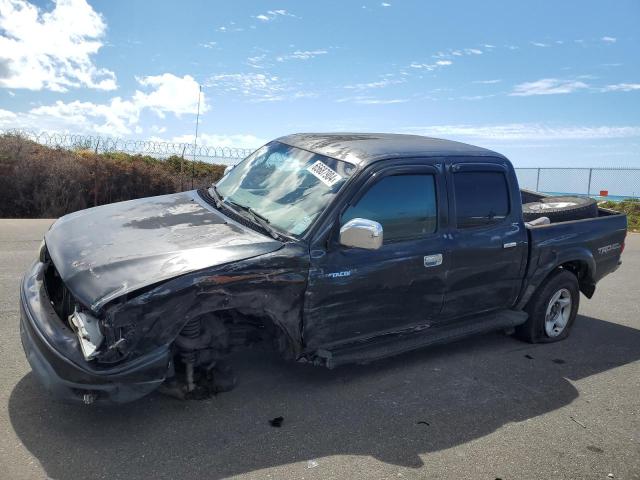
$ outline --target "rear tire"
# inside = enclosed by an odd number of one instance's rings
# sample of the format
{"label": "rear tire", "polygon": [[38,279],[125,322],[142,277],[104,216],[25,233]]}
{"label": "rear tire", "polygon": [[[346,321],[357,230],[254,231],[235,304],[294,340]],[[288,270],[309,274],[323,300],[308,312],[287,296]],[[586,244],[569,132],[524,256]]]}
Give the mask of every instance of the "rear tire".
{"label": "rear tire", "polygon": [[537,201],[523,204],[523,216],[525,221],[531,221],[541,217],[548,217],[552,223],[589,218],[594,218],[598,216],[598,208],[596,200],[588,197],[568,196],[554,196],[552,197],[544,197]]}
{"label": "rear tire", "polygon": [[567,338],[574,323],[578,312],[580,296],[578,280],[574,274],[564,269],[558,269],[547,278],[538,288],[524,309],[529,315],[528,319],[523,325],[516,327],[516,336],[525,341],[532,343],[547,343],[556,342]]}

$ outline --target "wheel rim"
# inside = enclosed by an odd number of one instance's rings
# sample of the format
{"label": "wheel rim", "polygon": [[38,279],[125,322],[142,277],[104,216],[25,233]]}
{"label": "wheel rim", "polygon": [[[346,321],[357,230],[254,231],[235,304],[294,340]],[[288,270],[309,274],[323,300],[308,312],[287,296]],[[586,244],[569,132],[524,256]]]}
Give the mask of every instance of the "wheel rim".
{"label": "wheel rim", "polygon": [[551,298],[546,309],[545,324],[545,328],[546,334],[550,337],[557,337],[564,331],[568,323],[571,314],[572,304],[572,299],[570,291],[566,288],[562,288],[555,293]]}

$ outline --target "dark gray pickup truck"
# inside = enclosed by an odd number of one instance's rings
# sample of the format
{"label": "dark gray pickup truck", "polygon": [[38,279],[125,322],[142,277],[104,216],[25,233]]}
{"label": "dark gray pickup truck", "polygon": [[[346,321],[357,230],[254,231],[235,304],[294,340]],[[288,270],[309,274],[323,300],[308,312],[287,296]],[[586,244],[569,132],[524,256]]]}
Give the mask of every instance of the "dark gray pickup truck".
{"label": "dark gray pickup truck", "polygon": [[[88,403],[130,402],[160,387],[168,393],[189,398],[231,388],[235,380],[225,360],[233,350],[258,341],[269,341],[285,358],[331,367],[350,362],[364,363],[417,348],[494,330],[506,330],[529,342],[552,342],[566,338],[575,321],[581,294],[592,297],[597,281],[618,268],[626,234],[626,216],[596,207],[588,219],[580,199],[555,199],[520,190],[512,164],[498,153],[465,144],[416,136],[381,134],[298,134],[279,138],[254,152],[209,189],[129,201],[80,211],[60,218],[46,234],[38,258],[23,279],[21,290],[21,337],[29,362],[42,383],[58,397]],[[523,220],[523,200],[527,207],[530,223]],[[573,207],[579,220],[570,219]],[[538,208],[541,218],[530,218]]]}

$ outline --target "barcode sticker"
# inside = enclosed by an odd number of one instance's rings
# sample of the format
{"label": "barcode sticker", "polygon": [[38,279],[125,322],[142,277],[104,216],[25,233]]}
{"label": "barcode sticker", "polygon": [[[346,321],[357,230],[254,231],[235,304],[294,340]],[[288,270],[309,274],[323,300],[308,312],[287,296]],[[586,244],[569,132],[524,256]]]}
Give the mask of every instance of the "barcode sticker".
{"label": "barcode sticker", "polygon": [[314,164],[306,169],[326,185],[330,187],[342,179],[342,177],[335,171],[322,162],[323,161],[318,160]]}

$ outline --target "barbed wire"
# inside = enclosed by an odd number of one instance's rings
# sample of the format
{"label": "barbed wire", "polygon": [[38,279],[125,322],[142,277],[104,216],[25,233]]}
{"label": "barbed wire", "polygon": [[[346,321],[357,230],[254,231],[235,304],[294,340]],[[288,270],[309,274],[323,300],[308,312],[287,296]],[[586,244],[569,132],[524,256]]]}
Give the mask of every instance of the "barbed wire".
{"label": "barbed wire", "polygon": [[199,145],[194,148],[194,144],[179,142],[167,142],[148,140],[131,140],[111,137],[62,133],[40,132],[22,129],[0,129],[0,135],[15,135],[52,148],[79,149],[90,149],[100,153],[111,152],[119,152],[141,154],[158,157],[167,157],[173,155],[189,157],[203,157],[224,159],[241,160],[248,156],[254,150],[245,148]]}

